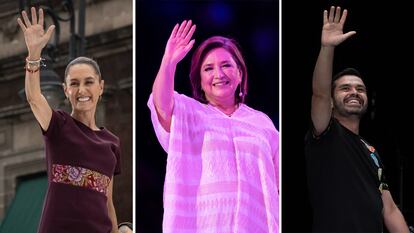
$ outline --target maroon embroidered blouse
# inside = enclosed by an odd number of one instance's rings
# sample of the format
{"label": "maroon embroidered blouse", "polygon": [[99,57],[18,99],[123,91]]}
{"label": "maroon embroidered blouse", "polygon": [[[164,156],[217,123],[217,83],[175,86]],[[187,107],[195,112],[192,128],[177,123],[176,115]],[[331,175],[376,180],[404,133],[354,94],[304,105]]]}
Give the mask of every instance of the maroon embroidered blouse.
{"label": "maroon embroidered blouse", "polygon": [[120,173],[120,139],[103,127],[95,131],[73,118],[66,112],[58,110],[53,112],[49,128],[43,132],[45,143],[48,179],[48,189],[45,198],[41,220],[39,226],[38,233],[99,233],[109,233],[113,227],[108,214],[106,191],[110,181],[113,176]]}

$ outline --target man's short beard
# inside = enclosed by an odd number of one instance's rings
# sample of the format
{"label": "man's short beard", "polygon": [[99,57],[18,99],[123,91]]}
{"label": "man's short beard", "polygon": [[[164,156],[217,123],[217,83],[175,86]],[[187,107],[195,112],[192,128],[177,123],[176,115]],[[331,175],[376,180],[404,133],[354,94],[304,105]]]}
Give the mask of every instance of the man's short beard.
{"label": "man's short beard", "polygon": [[344,106],[344,104],[342,107],[338,107],[338,106],[335,101],[333,110],[338,114],[345,117],[353,116],[357,116],[361,119],[366,112],[367,110],[367,106],[363,106],[363,108],[362,109],[354,110],[347,110]]}

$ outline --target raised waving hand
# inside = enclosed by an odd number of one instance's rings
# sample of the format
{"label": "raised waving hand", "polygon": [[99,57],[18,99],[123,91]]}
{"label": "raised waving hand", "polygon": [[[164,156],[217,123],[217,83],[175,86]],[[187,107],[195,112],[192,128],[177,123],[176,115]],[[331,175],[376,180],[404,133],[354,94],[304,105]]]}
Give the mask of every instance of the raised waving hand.
{"label": "raised waving hand", "polygon": [[45,33],[43,23],[44,25],[44,17],[43,10],[39,8],[39,18],[37,18],[36,10],[33,6],[31,9],[31,15],[32,21],[29,20],[27,13],[24,10],[22,13],[23,22],[21,18],[18,18],[17,21],[21,28],[24,34],[25,42],[28,50],[29,56],[28,58],[33,60],[40,58],[41,52],[49,40],[54,30],[55,26],[51,25]]}
{"label": "raised waving hand", "polygon": [[[28,56],[26,60],[25,91],[27,99],[33,113],[43,130],[47,130],[49,126],[52,115],[52,111],[45,97],[42,95],[40,87],[40,76],[41,52],[51,37],[54,30],[55,26],[51,25],[45,33],[44,28],[44,17],[43,10],[39,9],[38,18],[36,13],[36,9],[32,6],[31,11],[31,22],[29,19],[27,14],[24,10],[21,14],[23,19],[18,18],[17,21],[23,32],[28,52]],[[28,68],[28,64],[34,64],[35,68]]]}
{"label": "raised waving hand", "polygon": [[332,6],[329,11],[329,16],[327,10],[324,10],[323,17],[323,24],[321,42],[322,46],[336,46],[338,45],[356,33],[355,31],[351,31],[343,34],[343,29],[346,19],[348,13],[346,9],[341,13],[341,8]]}
{"label": "raised waving hand", "polygon": [[187,21],[185,20],[180,25],[176,24],[168,40],[166,45],[164,57],[170,60],[171,64],[178,64],[188,53],[191,49],[193,45],[195,40],[191,40],[193,34],[197,26],[193,25],[191,20]]}
{"label": "raised waving hand", "polygon": [[312,87],[313,92],[312,99],[311,115],[314,128],[314,132],[317,136],[324,131],[329,124],[332,115],[331,96],[332,69],[333,65],[335,47],[356,33],[354,30],[343,34],[343,29],[348,12],[347,10],[343,10],[341,15],[341,8],[332,6],[329,11],[324,10],[323,15],[323,23],[321,39],[321,49],[314,69]]}
{"label": "raised waving hand", "polygon": [[180,25],[176,24],[167,42],[164,55],[162,59],[161,65],[154,83],[152,92],[153,96],[153,102],[157,112],[158,118],[161,124],[166,131],[170,132],[171,121],[174,104],[174,77],[177,64],[186,56],[193,46],[195,40],[191,39],[195,31],[196,27],[191,20],[184,20]]}

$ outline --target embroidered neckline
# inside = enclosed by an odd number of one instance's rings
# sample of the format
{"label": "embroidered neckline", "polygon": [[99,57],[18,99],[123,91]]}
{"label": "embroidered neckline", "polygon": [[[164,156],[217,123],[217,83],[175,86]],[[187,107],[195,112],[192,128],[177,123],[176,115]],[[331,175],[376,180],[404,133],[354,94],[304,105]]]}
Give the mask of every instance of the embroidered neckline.
{"label": "embroidered neckline", "polygon": [[215,110],[215,111],[219,112],[224,115],[230,118],[236,114],[237,111],[238,113],[238,110],[242,107],[243,103],[240,103],[236,104],[236,107],[234,111],[230,114],[228,114],[222,111],[217,107],[209,103],[207,103],[207,106],[209,106]]}

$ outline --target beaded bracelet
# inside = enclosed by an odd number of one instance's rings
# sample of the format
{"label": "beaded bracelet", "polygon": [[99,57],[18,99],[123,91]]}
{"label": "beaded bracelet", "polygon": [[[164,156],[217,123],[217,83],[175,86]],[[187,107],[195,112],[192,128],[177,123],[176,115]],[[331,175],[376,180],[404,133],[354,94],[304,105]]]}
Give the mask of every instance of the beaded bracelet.
{"label": "beaded bracelet", "polygon": [[40,70],[40,66],[42,65],[42,60],[44,59],[40,58],[37,60],[28,60],[28,58],[26,58],[26,64],[24,68],[27,69],[25,70],[31,73],[34,73]]}

